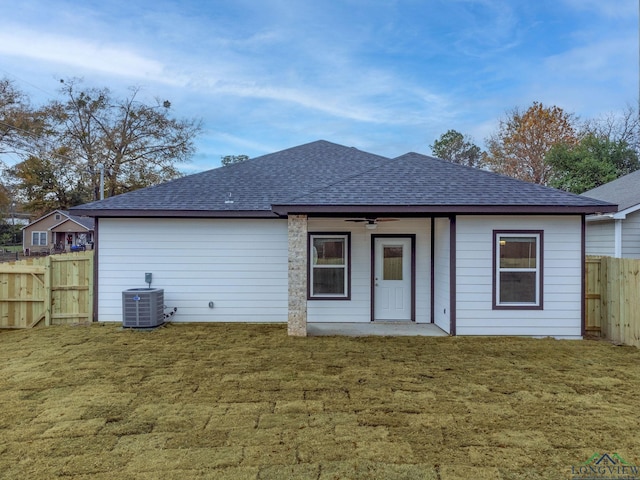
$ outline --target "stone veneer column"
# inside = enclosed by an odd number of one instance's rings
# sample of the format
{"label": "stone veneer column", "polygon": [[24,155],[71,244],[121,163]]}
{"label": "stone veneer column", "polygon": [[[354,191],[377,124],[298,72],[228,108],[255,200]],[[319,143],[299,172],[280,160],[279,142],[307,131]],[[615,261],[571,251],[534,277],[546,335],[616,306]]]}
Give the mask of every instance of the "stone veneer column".
{"label": "stone veneer column", "polygon": [[288,334],[291,336],[307,336],[307,215],[288,215]]}

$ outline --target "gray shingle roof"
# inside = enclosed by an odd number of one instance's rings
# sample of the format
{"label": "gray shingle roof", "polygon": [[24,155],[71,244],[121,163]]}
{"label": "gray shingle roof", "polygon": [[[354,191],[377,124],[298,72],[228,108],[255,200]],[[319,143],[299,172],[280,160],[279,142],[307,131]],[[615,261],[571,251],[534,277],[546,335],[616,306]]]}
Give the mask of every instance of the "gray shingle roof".
{"label": "gray shingle roof", "polygon": [[72,220],[90,230],[93,230],[95,225],[95,221],[93,217],[79,216],[74,214],[68,211],[60,211],[67,216]]}
{"label": "gray shingle roof", "polygon": [[640,170],[636,171],[596,188],[583,193],[582,195],[587,197],[618,204],[620,211],[640,204]]}
{"label": "gray shingle roof", "polygon": [[324,141],[317,141],[236,164],[192,175],[163,184],[76,207],[72,212],[100,216],[269,216],[297,211],[321,212],[358,211],[451,212],[520,212],[587,213],[616,210],[608,203],[556,190],[415,153],[409,153],[393,160],[351,148]]}
{"label": "gray shingle roof", "polygon": [[62,215],[67,218],[61,218],[57,224],[63,223],[66,221],[71,220],[75,222],[89,230],[94,230],[95,223],[95,219],[92,217],[84,216],[80,216],[68,211],[56,209],[40,217],[26,225],[22,228],[24,229],[33,225],[48,217],[57,213]]}
{"label": "gray shingle roof", "polygon": [[480,205],[495,206],[541,206],[574,206],[597,205],[602,203],[572,194],[474,168],[458,165],[439,159],[416,153],[408,153],[382,165],[364,175],[355,176],[289,201],[288,205],[407,205],[476,206]]}
{"label": "gray shingle roof", "polygon": [[74,211],[81,211],[100,216],[101,212],[119,211],[124,214],[128,211],[165,212],[169,211],[190,212],[218,212],[230,214],[244,212],[248,214],[271,214],[272,203],[279,203],[342,179],[347,175],[361,174],[390,160],[383,157],[325,141],[311,143],[255,158],[247,161],[188,176],[156,186],[134,191],[74,208]]}

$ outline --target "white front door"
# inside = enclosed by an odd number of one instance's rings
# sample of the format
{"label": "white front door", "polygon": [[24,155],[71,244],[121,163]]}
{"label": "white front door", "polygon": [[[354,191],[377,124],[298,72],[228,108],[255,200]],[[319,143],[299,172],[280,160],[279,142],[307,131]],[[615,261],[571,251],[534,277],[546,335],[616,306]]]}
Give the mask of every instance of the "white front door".
{"label": "white front door", "polygon": [[401,238],[380,237],[374,239],[374,274],[373,278],[374,286],[373,290],[374,300],[374,320],[395,321],[412,321],[412,238]]}

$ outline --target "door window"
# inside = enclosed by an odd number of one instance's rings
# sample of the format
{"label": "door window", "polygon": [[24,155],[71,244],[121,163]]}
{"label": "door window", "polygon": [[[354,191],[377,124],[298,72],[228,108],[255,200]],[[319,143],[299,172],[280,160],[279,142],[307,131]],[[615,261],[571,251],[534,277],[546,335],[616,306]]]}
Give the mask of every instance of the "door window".
{"label": "door window", "polygon": [[383,246],[383,280],[403,280],[403,247],[401,246]]}

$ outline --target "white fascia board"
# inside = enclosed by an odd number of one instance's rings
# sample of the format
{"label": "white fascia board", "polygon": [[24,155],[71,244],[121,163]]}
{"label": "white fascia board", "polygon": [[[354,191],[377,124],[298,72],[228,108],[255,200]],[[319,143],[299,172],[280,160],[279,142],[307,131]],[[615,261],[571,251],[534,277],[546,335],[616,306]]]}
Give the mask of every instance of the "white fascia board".
{"label": "white fascia board", "polygon": [[62,211],[57,209],[44,215],[23,227],[23,229],[27,228],[54,214],[58,213],[67,218],[71,218],[66,214]]}
{"label": "white fascia board", "polygon": [[93,230],[83,225],[77,221],[69,217],[65,218],[65,219],[50,227],[49,228],[48,230],[51,231],[66,222],[69,221],[74,223],[83,229],[87,231],[91,231]]}
{"label": "white fascia board", "polygon": [[585,217],[587,222],[605,221],[612,220],[625,220],[626,216],[639,210],[640,210],[640,203],[615,213],[600,214],[588,215]]}
{"label": "white fascia board", "polygon": [[585,219],[588,222],[609,221],[615,219],[614,215],[618,215],[616,214],[608,213],[610,214],[601,214],[587,215]]}
{"label": "white fascia board", "polygon": [[640,210],[640,204],[639,204],[632,206],[625,209],[614,214],[612,218],[617,219],[625,219],[627,215],[628,215],[637,211]]}

